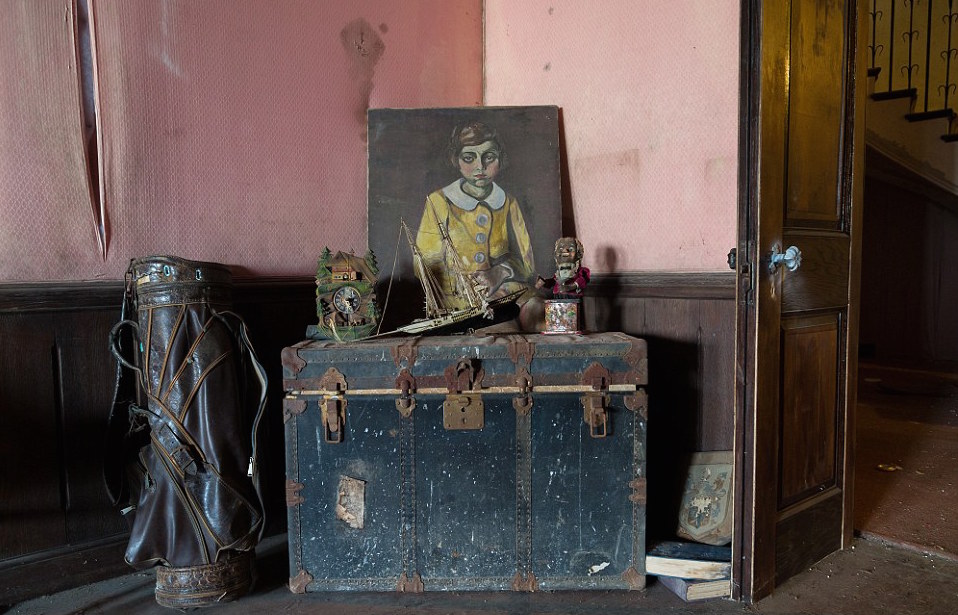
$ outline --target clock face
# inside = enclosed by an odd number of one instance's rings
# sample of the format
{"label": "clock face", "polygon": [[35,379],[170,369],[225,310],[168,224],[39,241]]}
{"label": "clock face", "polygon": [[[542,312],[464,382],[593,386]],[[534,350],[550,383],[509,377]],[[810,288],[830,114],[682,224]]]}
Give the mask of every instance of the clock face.
{"label": "clock face", "polygon": [[351,314],[355,312],[359,309],[362,299],[358,290],[351,286],[343,286],[334,293],[333,298],[333,305],[336,310],[342,313]]}

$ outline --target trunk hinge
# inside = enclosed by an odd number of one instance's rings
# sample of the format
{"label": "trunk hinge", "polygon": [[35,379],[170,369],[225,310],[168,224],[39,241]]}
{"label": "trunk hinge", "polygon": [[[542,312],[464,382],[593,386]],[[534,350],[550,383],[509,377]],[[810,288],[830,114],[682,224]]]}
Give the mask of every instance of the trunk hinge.
{"label": "trunk hinge", "polygon": [[339,443],[343,440],[346,405],[345,393],[347,386],[344,375],[334,368],[329,368],[320,380],[320,388],[324,390],[323,398],[320,403],[324,430],[324,440],[329,443]]}
{"label": "trunk hinge", "polygon": [[518,364],[520,358],[523,358],[526,365],[530,365],[535,353],[535,344],[523,336],[511,336],[507,345],[507,350],[514,364]]}
{"label": "trunk hinge", "polygon": [[608,389],[611,382],[610,371],[598,363],[593,363],[584,372],[581,382],[583,386],[591,387],[592,391],[584,394],[580,399],[584,412],[583,416],[585,423],[589,425],[591,438],[603,438],[607,436],[609,431],[609,419],[607,410],[608,398]]}
{"label": "trunk hinge", "polygon": [[478,360],[463,358],[454,365],[450,365],[445,371],[448,393],[443,404],[443,422],[446,430],[477,430],[484,428],[484,406],[481,394],[481,383],[485,373],[483,368],[479,366]]}
{"label": "trunk hinge", "polygon": [[513,408],[521,415],[525,415],[530,412],[532,405],[532,377],[530,371],[530,367],[535,351],[535,344],[525,336],[519,335],[510,337],[507,346],[508,353],[516,367],[515,383],[519,390],[518,395],[513,398]]}
{"label": "trunk hinge", "polygon": [[417,359],[418,351],[415,338],[409,341],[398,344],[390,349],[391,354],[397,367],[402,368],[412,369]]}

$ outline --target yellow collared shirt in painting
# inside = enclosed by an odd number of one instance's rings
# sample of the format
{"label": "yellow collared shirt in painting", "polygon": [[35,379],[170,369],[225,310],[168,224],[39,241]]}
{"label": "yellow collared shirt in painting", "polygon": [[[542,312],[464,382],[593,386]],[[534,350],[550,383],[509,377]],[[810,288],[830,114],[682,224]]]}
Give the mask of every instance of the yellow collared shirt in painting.
{"label": "yellow collared shirt in painting", "polygon": [[534,262],[530,238],[517,200],[494,183],[492,193],[484,200],[479,201],[461,190],[461,179],[449,185],[430,194],[427,198],[416,241],[425,259],[425,264],[442,284],[443,290],[453,307],[464,307],[464,302],[458,302],[454,296],[455,282],[447,273],[446,259],[453,256],[442,254],[441,239],[437,224],[442,224],[447,228],[464,272],[468,274],[477,273],[489,289],[489,298],[501,296],[518,290],[531,288],[534,275]]}

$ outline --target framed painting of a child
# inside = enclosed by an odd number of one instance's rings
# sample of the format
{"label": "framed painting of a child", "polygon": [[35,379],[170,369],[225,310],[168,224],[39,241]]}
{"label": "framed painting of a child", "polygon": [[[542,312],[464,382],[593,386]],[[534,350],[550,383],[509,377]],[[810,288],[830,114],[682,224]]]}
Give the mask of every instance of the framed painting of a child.
{"label": "framed painting of a child", "polygon": [[[414,109],[375,109],[368,111],[368,242],[378,261],[380,274],[377,296],[381,307],[388,299],[383,330],[422,316],[422,286],[413,271],[411,250],[400,228],[406,223],[426,265],[449,297],[455,297],[450,259],[457,259],[458,268],[479,282],[491,299],[523,291],[519,304],[534,298],[538,271],[551,271],[554,241],[561,235],[561,189],[557,106]],[[455,250],[443,249],[441,239],[445,232]]]}

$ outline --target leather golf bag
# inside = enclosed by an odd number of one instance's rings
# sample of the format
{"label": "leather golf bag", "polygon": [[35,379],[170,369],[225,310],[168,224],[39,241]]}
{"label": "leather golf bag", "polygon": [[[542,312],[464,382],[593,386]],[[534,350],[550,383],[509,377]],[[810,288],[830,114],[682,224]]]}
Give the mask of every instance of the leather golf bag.
{"label": "leather golf bag", "polygon": [[116,504],[133,519],[125,560],[137,569],[157,566],[156,600],[165,607],[188,608],[234,599],[246,593],[252,584],[252,561],[264,524],[256,463],[257,428],[265,406],[266,378],[248,340],[245,324],[231,309],[231,272],[223,265],[159,256],[133,260],[128,271],[122,316],[111,333],[111,349],[118,361],[115,397],[110,419],[106,471],[107,485]]}

